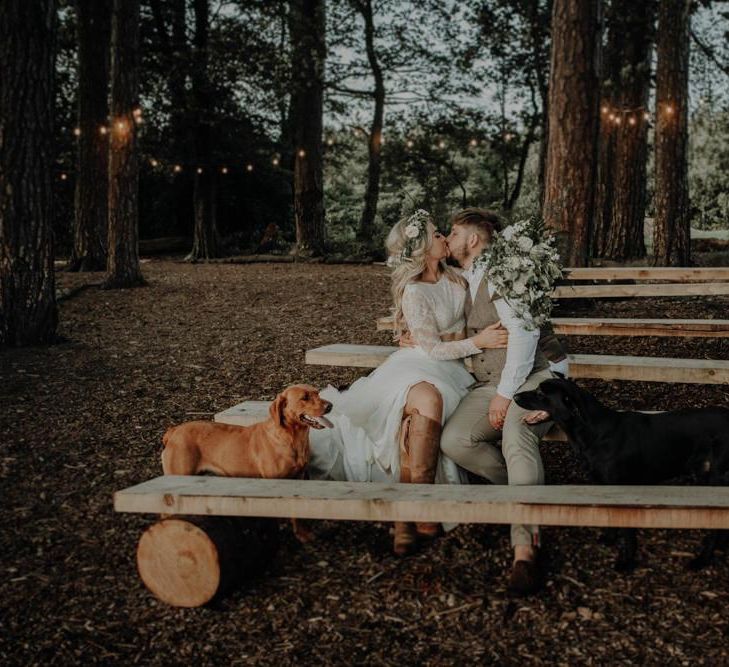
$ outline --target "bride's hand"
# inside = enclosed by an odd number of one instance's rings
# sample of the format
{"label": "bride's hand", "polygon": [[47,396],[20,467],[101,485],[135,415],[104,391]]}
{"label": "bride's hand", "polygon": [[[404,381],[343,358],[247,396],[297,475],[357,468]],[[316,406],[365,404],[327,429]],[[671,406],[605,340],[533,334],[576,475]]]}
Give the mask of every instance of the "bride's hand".
{"label": "bride's hand", "polygon": [[417,346],[409,331],[403,331],[399,338],[399,346],[401,347],[412,348]]}
{"label": "bride's hand", "polygon": [[508,332],[499,321],[481,330],[472,339],[475,345],[481,349],[488,349],[503,348],[507,347],[508,341]]}

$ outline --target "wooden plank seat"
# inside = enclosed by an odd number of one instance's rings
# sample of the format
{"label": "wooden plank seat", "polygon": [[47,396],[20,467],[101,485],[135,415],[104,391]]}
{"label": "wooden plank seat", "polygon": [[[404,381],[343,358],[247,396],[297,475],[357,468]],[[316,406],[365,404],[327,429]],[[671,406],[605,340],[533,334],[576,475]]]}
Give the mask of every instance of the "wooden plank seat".
{"label": "wooden plank seat", "polygon": [[[611,380],[618,379],[622,380],[714,384],[729,384],[729,360],[686,359],[655,357],[596,355],[574,354],[569,356],[571,378],[593,378]],[[305,359],[307,364],[373,368],[378,366],[391,354],[400,348],[393,346],[331,344],[307,351]]]}
{"label": "wooden plank seat", "polygon": [[115,493],[114,508],[119,512],[189,515],[287,518],[378,521],[426,521],[465,523],[532,524],[570,526],[596,526],[654,528],[706,528],[729,529],[729,487],[623,486],[584,486],[432,485],[254,479],[196,476],[162,476]]}
{"label": "wooden plank seat", "polygon": [[[223,411],[216,413],[213,421],[236,425],[247,426],[264,421],[269,418],[269,409],[272,401],[244,401]],[[546,441],[561,442],[567,442],[566,436],[560,428],[555,425],[542,439]],[[653,413],[656,411],[646,411],[646,413]]]}
{"label": "wooden plank seat", "polygon": [[[724,281],[729,280],[729,267],[577,267],[573,268],[565,268],[563,272],[564,278],[571,281],[586,280],[653,280],[677,282],[702,281],[708,282],[713,281]],[[376,262],[373,264],[385,266],[385,262]]]}
{"label": "wooden plank seat", "polygon": [[[721,319],[666,319],[662,318],[650,319],[615,318],[553,318],[552,323],[556,334],[567,335],[655,336],[672,337],[729,337],[729,320]],[[377,330],[385,331],[393,329],[394,321],[392,316],[384,316],[376,321]]]}
{"label": "wooden plank seat", "polygon": [[678,283],[692,281],[724,281],[729,280],[729,267],[581,267],[564,269],[564,278],[570,280],[665,280]]}
{"label": "wooden plank seat", "polygon": [[[214,417],[214,421],[224,423],[247,426],[266,420],[269,416],[268,412],[271,402],[269,401],[244,401],[223,411],[217,413]],[[542,440],[551,441],[566,442],[566,435],[555,425]]]}
{"label": "wooden plank seat", "polygon": [[555,299],[617,297],[627,298],[634,297],[714,296],[719,295],[729,295],[729,283],[723,282],[713,282],[711,283],[669,283],[635,284],[578,285],[561,285],[554,288],[551,295]]}

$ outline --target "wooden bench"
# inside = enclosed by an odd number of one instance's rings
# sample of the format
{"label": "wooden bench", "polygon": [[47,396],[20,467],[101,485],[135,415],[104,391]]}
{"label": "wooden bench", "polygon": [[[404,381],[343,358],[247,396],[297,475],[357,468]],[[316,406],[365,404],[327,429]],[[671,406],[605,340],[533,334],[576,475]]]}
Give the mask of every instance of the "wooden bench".
{"label": "wooden bench", "polygon": [[573,281],[582,280],[651,280],[670,281],[676,283],[695,281],[711,282],[716,281],[729,281],[729,267],[581,267],[579,268],[567,268],[563,270],[564,279]]}
{"label": "wooden bench", "polygon": [[[570,376],[574,378],[594,378],[610,380],[618,379],[623,380],[715,384],[729,384],[729,361],[723,360],[684,359],[653,357],[594,355],[575,354],[569,356]],[[379,366],[391,354],[400,348],[393,346],[331,344],[307,351],[305,359],[307,364],[373,368]]]}
{"label": "wooden bench", "polygon": [[429,521],[459,523],[513,523],[568,526],[729,529],[729,487],[610,486],[584,486],[432,485],[273,480],[193,476],[163,476],[115,493],[113,506],[117,512],[128,512],[172,515],[150,526],[141,536],[137,552],[137,564],[142,580],[157,597],[176,606],[194,607],[207,603],[247,571],[269,561],[273,552],[259,524],[241,523],[259,517],[373,521]]}
{"label": "wooden bench", "polygon": [[[556,334],[566,335],[644,336],[689,337],[729,337],[729,320],[723,319],[671,319],[593,318],[552,318],[552,324]],[[385,331],[394,329],[393,316],[386,316],[378,319],[376,323],[377,330]]]}
{"label": "wooden bench", "polygon": [[[729,283],[719,281],[729,281],[729,267],[694,268],[690,267],[589,267],[566,269],[564,273],[566,281],[598,280],[630,280],[673,281],[669,283],[648,284],[558,285],[551,294],[555,299],[624,297],[663,297],[729,295]],[[564,335],[682,336],[687,337],[729,337],[729,320],[601,318],[554,318],[552,322],[556,333]],[[393,330],[393,318],[387,316],[377,319],[377,330]]]}

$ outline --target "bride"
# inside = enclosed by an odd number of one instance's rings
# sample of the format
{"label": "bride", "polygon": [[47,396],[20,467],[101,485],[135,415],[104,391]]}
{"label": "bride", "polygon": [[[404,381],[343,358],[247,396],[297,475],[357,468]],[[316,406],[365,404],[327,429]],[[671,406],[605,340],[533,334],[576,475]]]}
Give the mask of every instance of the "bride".
{"label": "bride", "polygon": [[[396,224],[389,233],[386,244],[390,257],[396,264],[391,278],[396,331],[409,330],[416,347],[399,349],[371,374],[354,382],[347,391],[340,392],[329,385],[320,395],[334,404],[329,416],[333,429],[310,431],[311,459],[309,468],[311,479],[419,483],[463,483],[467,481],[460,468],[439,451],[441,428],[475,380],[462,363],[462,358],[478,353],[484,348],[506,348],[508,333],[497,323],[470,338],[465,338],[464,305],[467,285],[455,269],[446,265],[449,249],[445,238],[436,228],[427,212],[420,210]],[[430,523],[395,523],[394,550],[399,555],[411,553],[420,537],[430,538],[438,534],[440,525]]]}

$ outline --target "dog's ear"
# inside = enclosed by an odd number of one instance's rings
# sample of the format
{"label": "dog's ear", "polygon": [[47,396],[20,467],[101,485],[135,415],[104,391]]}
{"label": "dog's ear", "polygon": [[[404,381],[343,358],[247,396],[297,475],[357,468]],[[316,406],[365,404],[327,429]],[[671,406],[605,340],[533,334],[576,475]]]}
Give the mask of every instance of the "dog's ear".
{"label": "dog's ear", "polygon": [[277,396],[271,405],[269,411],[270,417],[281,426],[285,426],[285,413],[284,413],[287,401],[284,391]]}

